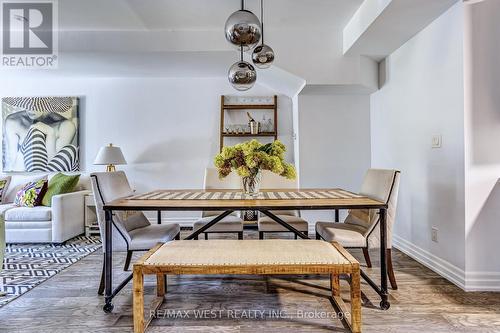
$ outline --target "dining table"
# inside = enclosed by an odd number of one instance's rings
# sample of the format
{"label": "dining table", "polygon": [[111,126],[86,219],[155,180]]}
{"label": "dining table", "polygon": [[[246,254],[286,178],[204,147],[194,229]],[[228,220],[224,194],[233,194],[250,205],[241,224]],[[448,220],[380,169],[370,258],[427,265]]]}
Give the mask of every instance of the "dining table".
{"label": "dining table", "polygon": [[365,272],[361,271],[361,276],[377,293],[381,297],[380,306],[384,311],[390,307],[388,299],[386,250],[387,238],[387,212],[388,204],[374,199],[339,188],[325,189],[315,189],[278,189],[262,190],[256,195],[245,194],[239,190],[158,190],[109,201],[102,207],[105,212],[104,269],[105,297],[104,312],[109,313],[113,310],[113,299],[132,278],[132,273],[128,276],[114,288],[112,270],[113,262],[112,239],[112,230],[114,211],[125,211],[157,212],[158,223],[161,223],[161,214],[165,211],[219,211],[220,213],[202,227],[191,233],[183,239],[196,241],[197,236],[236,211],[257,211],[267,216],[302,239],[308,239],[307,235],[292,226],[278,216],[272,211],[289,210],[331,210],[335,212],[335,219],[338,223],[339,211],[344,210],[369,209],[377,210],[379,215],[380,231],[380,286],[371,279]]}

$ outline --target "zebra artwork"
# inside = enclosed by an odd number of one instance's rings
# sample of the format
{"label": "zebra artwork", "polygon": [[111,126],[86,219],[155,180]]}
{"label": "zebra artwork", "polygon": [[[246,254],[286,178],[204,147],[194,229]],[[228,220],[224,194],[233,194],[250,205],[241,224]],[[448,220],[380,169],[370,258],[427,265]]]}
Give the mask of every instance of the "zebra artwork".
{"label": "zebra artwork", "polygon": [[4,97],[2,101],[3,138],[2,142],[3,152],[2,160],[4,172],[40,172],[79,171],[79,137],[78,98],[74,97]]}

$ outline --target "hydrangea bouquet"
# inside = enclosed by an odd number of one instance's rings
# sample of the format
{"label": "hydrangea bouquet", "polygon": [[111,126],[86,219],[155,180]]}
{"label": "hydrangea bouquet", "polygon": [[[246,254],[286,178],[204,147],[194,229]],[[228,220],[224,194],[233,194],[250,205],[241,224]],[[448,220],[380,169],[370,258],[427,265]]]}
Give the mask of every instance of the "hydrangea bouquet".
{"label": "hydrangea bouquet", "polygon": [[258,193],[261,176],[261,170],[267,170],[289,179],[296,179],[296,171],[292,164],[284,162],[284,155],[286,148],[281,142],[277,140],[272,143],[262,144],[256,140],[252,140],[247,142],[227,147],[223,147],[222,152],[216,156],[214,161],[219,173],[219,178],[227,177],[234,169],[242,179],[245,193],[254,195]]}

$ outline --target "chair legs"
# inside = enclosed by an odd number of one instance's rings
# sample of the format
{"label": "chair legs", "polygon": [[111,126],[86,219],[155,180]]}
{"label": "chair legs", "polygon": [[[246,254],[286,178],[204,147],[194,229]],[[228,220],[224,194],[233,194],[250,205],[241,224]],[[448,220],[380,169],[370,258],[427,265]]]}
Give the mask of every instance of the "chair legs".
{"label": "chair legs", "polygon": [[132,256],[133,251],[129,251],[131,250],[127,251],[127,254],[124,266],[124,271],[128,271],[129,269],[130,264]]}
{"label": "chair legs", "polygon": [[243,240],[243,232],[238,232],[238,240]]}
{"label": "chair legs", "polygon": [[362,248],[363,253],[365,260],[366,263],[368,268],[372,268],[372,266],[369,253],[368,248]]}
{"label": "chair legs", "polygon": [[264,239],[264,232],[260,231],[259,231],[259,239],[262,240]]}
{"label": "chair legs", "polygon": [[175,240],[180,240],[180,232],[175,236]]}
{"label": "chair legs", "polygon": [[208,233],[204,233],[204,236],[205,240],[208,240]]}
{"label": "chair legs", "polygon": [[100,281],[98,292],[98,295],[103,295],[104,293],[104,286],[105,288],[104,281],[104,263],[105,261],[103,257],[103,262]]}
{"label": "chair legs", "polygon": [[398,289],[396,281],[395,276],[393,269],[392,258],[392,253],[391,249],[387,249],[386,252],[387,267],[388,275],[391,286],[393,290],[397,290]]}
{"label": "chair legs", "polygon": [[321,240],[321,237],[319,233],[317,231],[316,233],[316,240]]}

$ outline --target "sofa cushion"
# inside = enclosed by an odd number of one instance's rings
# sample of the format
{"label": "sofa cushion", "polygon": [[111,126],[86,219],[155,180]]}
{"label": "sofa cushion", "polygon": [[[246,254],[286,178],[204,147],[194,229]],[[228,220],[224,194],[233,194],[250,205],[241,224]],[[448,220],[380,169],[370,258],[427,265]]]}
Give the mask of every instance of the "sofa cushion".
{"label": "sofa cushion", "polygon": [[17,175],[12,175],[10,183],[4,198],[6,199],[1,203],[13,203],[15,199],[17,192],[27,183],[32,181],[37,180],[44,176],[45,174],[18,175],[16,174]]}
{"label": "sofa cushion", "polygon": [[5,199],[8,188],[11,180],[11,176],[8,176],[0,178],[0,203],[6,202],[5,201]]}
{"label": "sofa cushion", "polygon": [[[80,175],[79,181],[78,182],[74,190],[74,191],[91,190],[90,177],[88,174],[86,174],[78,172],[64,172],[65,175],[72,175],[70,176],[76,175]],[[49,184],[51,180],[51,179],[60,173],[49,173],[48,176]]]}
{"label": "sofa cushion", "polygon": [[[52,222],[50,221],[27,221],[29,222],[23,221],[6,221],[5,223],[5,227],[7,231],[12,230],[23,230],[27,232],[43,229],[44,230],[51,230],[52,228]],[[12,242],[10,239],[7,241]],[[24,240],[21,241],[24,242]]]}
{"label": "sofa cushion", "polygon": [[47,190],[43,197],[41,204],[44,206],[51,206],[52,196],[56,195],[68,193],[74,191],[78,183],[80,176],[79,174],[73,175],[66,175],[62,173],[58,173],[50,178]]}
{"label": "sofa cushion", "polygon": [[16,207],[14,204],[10,203],[6,204],[0,204],[0,215],[2,215],[9,209]]}
{"label": "sofa cushion", "polygon": [[34,207],[40,205],[42,199],[47,189],[47,178],[46,176],[42,178],[28,183],[23,186],[17,193],[14,202],[15,205],[21,207]]}
{"label": "sofa cushion", "polygon": [[5,220],[8,221],[51,221],[52,217],[51,207],[39,206],[35,207],[17,207],[9,209],[5,212]]}

